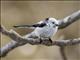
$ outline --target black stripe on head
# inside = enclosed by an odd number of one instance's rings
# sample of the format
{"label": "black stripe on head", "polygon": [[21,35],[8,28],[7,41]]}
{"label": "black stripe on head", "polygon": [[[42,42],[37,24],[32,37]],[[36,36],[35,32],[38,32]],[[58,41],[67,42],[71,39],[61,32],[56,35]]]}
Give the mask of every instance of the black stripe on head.
{"label": "black stripe on head", "polygon": [[44,19],[47,21],[50,19],[48,18]]}

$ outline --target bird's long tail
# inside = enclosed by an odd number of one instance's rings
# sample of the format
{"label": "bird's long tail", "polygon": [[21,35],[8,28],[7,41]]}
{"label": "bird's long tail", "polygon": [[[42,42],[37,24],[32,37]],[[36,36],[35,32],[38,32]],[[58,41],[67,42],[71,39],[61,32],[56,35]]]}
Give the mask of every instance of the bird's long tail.
{"label": "bird's long tail", "polygon": [[31,25],[16,25],[12,27],[18,28],[21,28],[32,27]]}
{"label": "bird's long tail", "polygon": [[34,24],[30,25],[16,25],[12,27],[19,28],[30,28],[35,29],[37,27],[44,26],[44,24]]}
{"label": "bird's long tail", "polygon": [[16,25],[12,27],[17,28],[27,28],[34,29],[36,28],[31,25]]}
{"label": "bird's long tail", "polygon": [[44,23],[40,23],[42,24],[38,24],[28,25],[16,25],[12,27],[19,28],[34,28],[39,27],[43,27],[47,24]]}

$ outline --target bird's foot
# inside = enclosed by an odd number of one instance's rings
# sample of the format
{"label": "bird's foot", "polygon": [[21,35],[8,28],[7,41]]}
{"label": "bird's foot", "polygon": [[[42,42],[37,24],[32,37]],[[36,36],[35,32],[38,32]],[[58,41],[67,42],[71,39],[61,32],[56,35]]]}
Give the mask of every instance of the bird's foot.
{"label": "bird's foot", "polygon": [[[40,43],[44,42],[45,40],[42,39],[44,39],[45,38],[42,38],[40,38]],[[53,41],[49,38],[46,38],[45,39],[47,39],[47,42],[48,40],[51,44],[52,42]]]}
{"label": "bird's foot", "polygon": [[42,42],[42,38],[40,38],[40,45]]}
{"label": "bird's foot", "polygon": [[51,37],[50,39],[49,37],[49,41],[52,43]]}

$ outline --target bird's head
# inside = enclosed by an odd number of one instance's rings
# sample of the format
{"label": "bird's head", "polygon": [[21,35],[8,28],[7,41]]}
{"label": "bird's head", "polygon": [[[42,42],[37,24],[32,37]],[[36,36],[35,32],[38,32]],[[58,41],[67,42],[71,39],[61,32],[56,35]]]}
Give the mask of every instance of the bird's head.
{"label": "bird's head", "polygon": [[45,21],[49,24],[55,26],[59,26],[59,25],[58,21],[54,18],[50,17],[51,18],[46,18]]}

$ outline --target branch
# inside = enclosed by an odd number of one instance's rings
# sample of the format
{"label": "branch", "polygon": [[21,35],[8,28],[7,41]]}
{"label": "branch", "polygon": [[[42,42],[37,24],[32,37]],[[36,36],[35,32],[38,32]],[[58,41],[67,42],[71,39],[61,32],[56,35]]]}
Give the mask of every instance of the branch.
{"label": "branch", "polygon": [[63,60],[67,60],[67,58],[65,54],[64,48],[66,48],[64,46],[60,46],[60,52]]}
{"label": "branch", "polygon": [[41,45],[51,46],[55,45],[60,46],[66,46],[78,44],[80,43],[80,38],[68,40],[58,40],[50,42],[48,39],[42,39],[42,42],[40,43],[40,39],[26,38],[21,37],[21,36],[14,31],[12,30],[9,31],[7,30],[3,27],[1,27],[1,29],[2,33],[11,38],[12,39],[14,39],[12,41],[3,47],[1,48],[1,52],[0,56],[6,56],[7,53],[15,48],[19,46],[25,45],[27,43],[34,45],[36,45],[43,44]]}
{"label": "branch", "polygon": [[[39,39],[29,38],[25,38],[19,35],[18,33],[11,29],[9,32],[7,29],[6,30],[4,26],[0,26],[0,32],[5,35],[11,38],[13,40],[11,42],[1,48],[0,51],[0,53],[1,51],[0,56],[6,56],[7,53],[11,51],[15,48],[19,46],[22,46],[28,43],[34,45],[40,45],[38,44],[49,46],[57,45],[58,46],[66,46],[78,44],[80,43],[80,38],[74,39],[64,40],[60,40],[52,41],[52,42],[47,39]],[[60,24],[58,25],[60,25],[59,28],[60,29],[64,28],[71,24],[79,19],[80,19],[80,10],[76,12],[71,15],[70,15],[62,20],[59,21]],[[40,42],[41,41],[43,42]]]}
{"label": "branch", "polygon": [[76,12],[75,12],[72,14],[60,20],[59,21],[59,26],[60,24],[59,29],[62,29],[68,26],[74,22],[80,19],[80,10]]}
{"label": "branch", "polygon": [[[51,42],[50,43],[49,39],[45,38],[46,39],[42,39],[36,38],[38,39],[30,38],[24,38],[22,37],[17,33],[13,30],[8,31],[8,29],[7,31],[4,27],[0,27],[2,28],[2,33],[7,36],[11,38],[11,39],[15,41],[20,45],[22,45],[28,43],[34,45],[42,44],[45,45],[50,46],[55,45],[64,46],[68,45],[72,45],[80,43],[80,38],[75,39],[63,40],[58,40]],[[42,42],[40,44],[40,39]]]}
{"label": "branch", "polygon": [[11,51],[15,48],[19,46],[17,43],[18,42],[12,41],[10,42],[0,49],[0,56],[5,57],[7,53]]}

